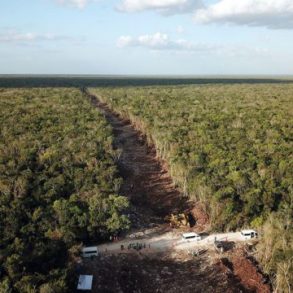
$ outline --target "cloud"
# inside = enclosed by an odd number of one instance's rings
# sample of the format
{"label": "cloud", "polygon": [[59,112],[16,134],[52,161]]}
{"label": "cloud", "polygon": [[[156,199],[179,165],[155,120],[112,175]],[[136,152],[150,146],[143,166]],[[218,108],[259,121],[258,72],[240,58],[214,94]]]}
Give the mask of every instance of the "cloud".
{"label": "cloud", "polygon": [[171,40],[168,35],[163,33],[158,32],[151,35],[143,35],[136,37],[126,36],[122,36],[118,39],[117,44],[118,48],[131,47],[140,47],[149,49],[157,51],[165,50],[170,51],[181,51],[192,52],[207,51],[219,49],[219,46],[212,44],[212,45],[204,43],[195,43],[182,39]]}
{"label": "cloud", "polygon": [[119,48],[134,47],[139,47],[148,49],[154,51],[166,51],[208,54],[216,54],[220,55],[225,54],[231,56],[244,56],[259,55],[263,56],[269,53],[267,49],[259,48],[258,47],[252,48],[244,45],[234,44],[227,45],[208,43],[197,42],[193,42],[183,39],[171,40],[169,36],[163,33],[158,32],[151,35],[142,35],[137,37],[125,36],[121,36],[117,41],[117,45]]}
{"label": "cloud", "polygon": [[30,32],[24,33],[18,32],[14,30],[6,30],[1,32],[0,33],[0,43],[31,43],[43,41],[59,41],[68,40],[69,38],[64,36],[60,36],[48,33],[49,34],[39,34]]}
{"label": "cloud", "polygon": [[57,0],[59,4],[66,5],[67,5],[81,9],[83,9],[88,3],[89,5],[90,0]]}
{"label": "cloud", "polygon": [[198,8],[203,7],[202,0],[124,0],[117,6],[118,10],[125,12],[139,12],[148,10],[152,10],[158,12],[162,14],[168,15],[186,13],[191,13]]}
{"label": "cloud", "polygon": [[212,5],[200,9],[195,12],[194,18],[196,22],[205,24],[212,23],[221,23],[252,26],[261,26],[273,29],[293,29],[293,0],[220,0],[220,1]]}
{"label": "cloud", "polygon": [[138,46],[145,47],[153,49],[161,49],[170,47],[171,43],[169,39],[167,34],[164,34],[159,32],[152,35],[143,35],[139,36],[136,38],[134,38],[130,36],[122,36],[118,39],[117,44],[118,47],[123,48],[121,47]]}

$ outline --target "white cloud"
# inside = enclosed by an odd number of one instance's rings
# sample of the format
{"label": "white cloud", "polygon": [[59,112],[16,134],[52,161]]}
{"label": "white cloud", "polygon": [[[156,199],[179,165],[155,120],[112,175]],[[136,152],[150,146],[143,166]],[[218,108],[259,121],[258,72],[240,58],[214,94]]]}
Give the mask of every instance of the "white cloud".
{"label": "white cloud", "polygon": [[58,2],[59,3],[63,5],[67,5],[72,6],[77,8],[82,9],[91,1],[89,0],[57,0]]}
{"label": "white cloud", "polygon": [[152,35],[142,35],[137,38],[137,41],[140,45],[149,47],[154,48],[163,48],[170,45],[170,42],[167,34],[163,34],[159,32]]}
{"label": "white cloud", "polygon": [[154,51],[163,51],[184,52],[191,53],[212,54],[216,54],[220,55],[225,54],[231,56],[237,56],[266,55],[269,53],[267,49],[259,48],[252,48],[247,46],[236,44],[231,44],[227,45],[219,44],[196,42],[192,42],[184,39],[180,39],[172,40],[168,35],[163,33],[158,32],[151,35],[142,35],[137,37],[125,36],[121,36],[117,41],[117,45],[119,48],[132,47],[139,47],[148,49]]}
{"label": "white cloud", "polygon": [[7,30],[0,32],[0,43],[31,43],[41,41],[55,41],[66,40],[70,38],[64,36],[60,36],[48,33],[49,34],[39,34],[30,32],[26,33],[16,32],[18,31],[12,30]]}
{"label": "white cloud", "polygon": [[192,13],[196,9],[203,6],[201,0],[123,0],[118,7],[119,11],[130,12],[138,12],[142,11],[151,10],[156,11],[162,14],[173,14],[188,13]]}
{"label": "white cloud", "polygon": [[196,22],[203,23],[222,23],[253,26],[262,26],[274,29],[282,29],[286,28],[291,29],[293,28],[293,0],[220,0],[219,2],[196,11],[194,18]]}
{"label": "white cloud", "polygon": [[117,46],[121,48],[126,47],[135,46],[140,47],[144,47],[158,50],[160,49],[169,48],[173,44],[172,43],[169,39],[168,35],[158,32],[152,35],[142,35],[135,38],[130,36],[122,36],[118,39],[117,44]]}
{"label": "white cloud", "polygon": [[125,36],[120,37],[117,42],[117,46],[121,48],[128,47],[140,47],[147,48],[152,50],[161,51],[159,50],[179,51],[196,52],[210,50],[219,48],[219,46],[213,44],[211,45],[204,43],[195,43],[182,39],[171,40],[168,35],[163,33],[158,32],[151,35],[142,35],[137,37]]}
{"label": "white cloud", "polygon": [[132,41],[133,43],[133,38],[129,36],[122,36],[118,39],[117,44],[117,46],[120,48],[126,47],[130,45],[131,45]]}

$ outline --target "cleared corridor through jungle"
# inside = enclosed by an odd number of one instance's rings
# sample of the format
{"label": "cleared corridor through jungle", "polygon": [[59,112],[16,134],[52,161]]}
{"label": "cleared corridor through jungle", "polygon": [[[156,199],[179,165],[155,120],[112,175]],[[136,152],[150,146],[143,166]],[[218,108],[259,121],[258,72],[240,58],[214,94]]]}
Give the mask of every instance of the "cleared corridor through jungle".
{"label": "cleared corridor through jungle", "polygon": [[129,120],[125,120],[117,113],[111,110],[107,104],[103,103],[95,96],[86,91],[87,94],[93,105],[99,109],[104,114],[106,119],[112,127],[114,136],[114,148],[119,150],[118,169],[123,179],[123,183],[119,194],[128,197],[131,203],[131,209],[130,218],[133,228],[146,228],[165,223],[164,219],[172,213],[176,214],[182,212],[188,213],[192,208],[192,204],[180,192],[176,187],[168,172],[166,164],[157,157],[155,147],[147,144],[146,138],[142,133],[135,129]]}
{"label": "cleared corridor through jungle", "polygon": [[[183,230],[190,230],[186,227],[181,229],[172,229],[166,220],[167,216],[184,212],[190,215],[191,219],[195,225],[192,230],[203,231],[208,221],[207,216],[202,213],[197,213],[200,207],[186,199],[175,185],[168,171],[167,164],[158,158],[154,145],[148,145],[145,135],[135,128],[129,120],[125,119],[111,109],[96,96],[85,90],[85,93],[94,107],[101,111],[112,128],[114,137],[113,145],[119,155],[117,162],[120,174],[124,179],[119,193],[129,198],[131,204],[129,214],[132,226],[130,233],[119,241],[101,244],[96,247],[102,253],[95,259],[85,259],[82,268],[82,273],[94,275],[93,292],[200,292],[204,291],[209,292],[269,292],[269,286],[262,284],[262,275],[257,271],[252,262],[246,259],[241,249],[243,242],[240,232],[225,234],[206,234],[201,242],[197,244],[181,242],[181,234]],[[233,271],[225,266],[225,257],[216,253],[214,249],[213,241],[215,237],[240,248],[226,252],[232,260]],[[141,251],[123,249],[136,242],[143,243],[148,247]],[[188,252],[199,247],[206,252],[194,259]],[[244,273],[239,272],[241,267],[245,267]],[[247,274],[250,281],[245,280]],[[194,214],[196,219],[191,218]],[[108,279],[110,273],[112,278]],[[164,272],[168,269],[168,273]]]}

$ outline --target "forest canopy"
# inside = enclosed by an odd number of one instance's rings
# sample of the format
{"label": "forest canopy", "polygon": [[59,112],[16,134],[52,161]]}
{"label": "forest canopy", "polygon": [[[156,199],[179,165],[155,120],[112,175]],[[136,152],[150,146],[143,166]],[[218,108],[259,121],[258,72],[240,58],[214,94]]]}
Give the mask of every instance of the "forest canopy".
{"label": "forest canopy", "polygon": [[42,89],[0,89],[0,257],[0,292],[68,292],[72,272],[71,261],[76,245],[83,241],[100,241],[112,234],[128,228],[129,222],[123,211],[128,207],[128,199],[117,194],[121,183],[115,164],[115,152],[112,148],[112,132],[104,118],[86,99],[78,89],[59,89],[46,88]]}

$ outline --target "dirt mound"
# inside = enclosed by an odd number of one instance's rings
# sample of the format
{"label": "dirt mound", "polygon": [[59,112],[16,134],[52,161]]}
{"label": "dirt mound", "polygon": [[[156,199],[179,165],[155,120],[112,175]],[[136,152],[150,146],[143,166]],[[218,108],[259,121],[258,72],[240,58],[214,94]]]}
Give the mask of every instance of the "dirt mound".
{"label": "dirt mound", "polygon": [[225,272],[229,277],[231,281],[238,284],[240,289],[245,292],[267,293],[271,292],[271,288],[269,284],[266,283],[266,280],[261,272],[258,270],[256,265],[246,256],[245,252],[241,249],[237,249],[232,253],[231,257],[227,258],[222,258],[219,264]]}
{"label": "dirt mound", "polygon": [[241,250],[237,253],[233,254],[232,261],[234,269],[234,273],[241,281],[243,285],[244,283],[246,288],[258,293],[267,293],[271,292],[271,289],[269,285],[264,283],[266,281],[263,276],[258,270],[254,263],[249,259],[247,257],[244,252]]}
{"label": "dirt mound", "polygon": [[190,213],[195,220],[197,228],[198,231],[202,231],[206,228],[209,223],[209,218],[207,214],[204,210],[204,207],[199,203],[197,204],[196,204],[190,212]]}

